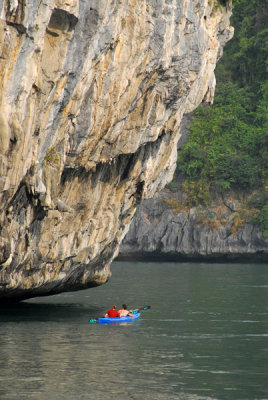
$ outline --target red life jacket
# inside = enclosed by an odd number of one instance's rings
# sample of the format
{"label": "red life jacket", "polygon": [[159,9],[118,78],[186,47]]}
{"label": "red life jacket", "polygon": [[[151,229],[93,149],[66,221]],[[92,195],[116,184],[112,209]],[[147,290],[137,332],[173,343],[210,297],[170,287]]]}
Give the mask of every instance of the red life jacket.
{"label": "red life jacket", "polygon": [[106,312],[110,318],[113,318],[120,317],[120,316],[117,310],[113,309],[111,309]]}

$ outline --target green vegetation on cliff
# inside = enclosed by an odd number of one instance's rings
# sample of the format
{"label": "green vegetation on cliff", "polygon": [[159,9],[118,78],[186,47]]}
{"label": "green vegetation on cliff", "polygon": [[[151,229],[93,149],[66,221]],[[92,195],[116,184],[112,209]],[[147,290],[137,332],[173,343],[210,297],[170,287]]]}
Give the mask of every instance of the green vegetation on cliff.
{"label": "green vegetation on cliff", "polygon": [[218,65],[216,73],[217,83],[214,105],[209,107],[200,106],[194,116],[188,139],[178,154],[178,172],[184,176],[183,189],[187,196],[185,203],[189,206],[208,205],[211,200],[211,194],[216,192],[226,195],[229,191],[242,192],[246,198],[243,211],[246,220],[261,226],[264,236],[268,236],[268,111],[267,51],[268,47],[267,8],[268,0],[254,0],[249,2],[245,0],[235,0],[233,4],[233,18],[232,23],[235,28],[235,36],[227,45],[223,56]]}

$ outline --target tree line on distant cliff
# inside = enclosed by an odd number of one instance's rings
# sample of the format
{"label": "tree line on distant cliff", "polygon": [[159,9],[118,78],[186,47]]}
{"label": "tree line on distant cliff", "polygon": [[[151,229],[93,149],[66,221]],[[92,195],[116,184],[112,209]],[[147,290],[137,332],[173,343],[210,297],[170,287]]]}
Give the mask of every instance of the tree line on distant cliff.
{"label": "tree line on distant cliff", "polygon": [[267,0],[234,0],[232,23],[235,29],[235,37],[227,44],[222,58],[218,65],[216,72],[217,83],[214,106],[210,107],[200,106],[195,113],[188,138],[178,153],[178,165],[173,184],[176,182],[176,176],[183,176],[182,188],[186,196],[184,202],[186,206],[208,205],[215,191],[223,196],[227,196],[238,192],[243,193],[244,202],[240,212],[245,221],[258,224],[261,228],[264,236],[268,236],[268,116],[267,110],[268,102],[267,59],[268,41],[267,14]]}

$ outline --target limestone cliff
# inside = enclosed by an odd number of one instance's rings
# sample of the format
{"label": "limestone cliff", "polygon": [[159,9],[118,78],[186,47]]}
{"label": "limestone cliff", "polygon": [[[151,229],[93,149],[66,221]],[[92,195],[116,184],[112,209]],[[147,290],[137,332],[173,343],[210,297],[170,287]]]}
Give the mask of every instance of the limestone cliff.
{"label": "limestone cliff", "polygon": [[231,38],[233,29],[229,27],[230,5],[228,1],[200,0],[87,0],[41,0],[37,2],[22,0],[0,0],[0,82],[1,86],[0,107],[0,264],[0,297],[3,301],[56,293],[99,285],[107,281],[110,275],[110,263],[115,256],[140,200],[150,197],[170,180],[175,169],[176,153],[180,122],[184,113],[192,111],[202,100],[212,102],[215,84],[214,69],[225,42]]}
{"label": "limestone cliff", "polygon": [[133,221],[120,249],[119,260],[145,260],[154,259],[200,261],[224,261],[229,260],[240,261],[268,262],[268,238],[264,237],[259,227],[242,221],[239,211],[241,204],[237,199],[228,199],[225,203],[215,202],[209,207],[194,207],[190,209],[181,209],[180,202],[172,194],[165,191],[156,195],[154,199],[145,200],[140,206],[136,217]]}

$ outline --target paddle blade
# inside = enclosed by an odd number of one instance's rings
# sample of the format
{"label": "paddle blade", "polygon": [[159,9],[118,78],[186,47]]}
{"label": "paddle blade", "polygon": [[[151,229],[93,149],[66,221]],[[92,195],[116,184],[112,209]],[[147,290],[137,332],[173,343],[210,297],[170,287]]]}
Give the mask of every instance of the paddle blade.
{"label": "paddle blade", "polygon": [[91,318],[89,321],[89,323],[97,323],[98,322],[98,318]]}
{"label": "paddle blade", "polygon": [[133,314],[139,313],[140,311],[147,310],[151,308],[151,306],[146,306],[133,310],[132,311]]}

